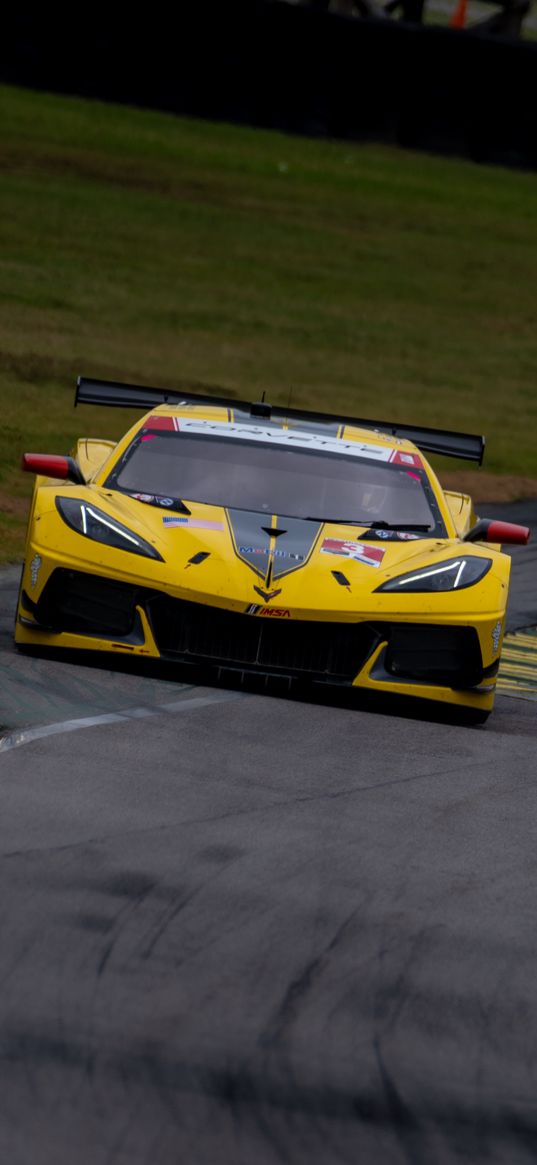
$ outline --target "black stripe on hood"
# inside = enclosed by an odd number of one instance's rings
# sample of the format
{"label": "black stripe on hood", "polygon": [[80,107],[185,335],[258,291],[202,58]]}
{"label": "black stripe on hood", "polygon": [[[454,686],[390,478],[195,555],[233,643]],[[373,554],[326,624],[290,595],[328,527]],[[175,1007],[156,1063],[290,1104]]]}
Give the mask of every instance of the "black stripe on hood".
{"label": "black stripe on hood", "polygon": [[235,552],[240,559],[253,570],[256,575],[266,580],[276,580],[303,567],[310,558],[322,527],[322,523],[297,518],[281,517],[273,518],[259,512],[230,509],[225,511],[228,518]]}

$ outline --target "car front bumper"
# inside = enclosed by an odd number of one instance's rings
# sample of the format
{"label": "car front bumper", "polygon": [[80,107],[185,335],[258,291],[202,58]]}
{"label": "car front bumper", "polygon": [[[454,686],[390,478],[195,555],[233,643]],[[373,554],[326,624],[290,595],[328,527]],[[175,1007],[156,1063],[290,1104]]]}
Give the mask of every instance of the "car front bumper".
{"label": "car front bumper", "polygon": [[503,612],[482,612],[470,623],[429,615],[421,620],[363,615],[352,621],[294,618],[290,610],[260,605],[241,612],[176,598],[155,589],[66,568],[53,569],[36,603],[22,587],[15,636],[18,644],[110,652],[175,661],[185,664],[361,688],[487,710],[492,707],[496,674],[499,666]]}

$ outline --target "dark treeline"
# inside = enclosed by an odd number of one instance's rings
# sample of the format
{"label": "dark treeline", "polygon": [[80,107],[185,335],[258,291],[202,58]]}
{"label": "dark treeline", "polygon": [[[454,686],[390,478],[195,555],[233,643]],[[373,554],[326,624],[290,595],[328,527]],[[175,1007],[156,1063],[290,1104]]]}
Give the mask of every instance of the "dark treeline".
{"label": "dark treeline", "polygon": [[0,50],[0,79],[5,82],[302,133],[384,141],[510,165],[537,168],[537,44],[488,37],[477,33],[377,19],[358,20],[274,0],[196,0],[171,7],[158,0],[148,9],[125,12],[99,3],[62,17],[43,4],[38,11],[22,8],[6,19]]}

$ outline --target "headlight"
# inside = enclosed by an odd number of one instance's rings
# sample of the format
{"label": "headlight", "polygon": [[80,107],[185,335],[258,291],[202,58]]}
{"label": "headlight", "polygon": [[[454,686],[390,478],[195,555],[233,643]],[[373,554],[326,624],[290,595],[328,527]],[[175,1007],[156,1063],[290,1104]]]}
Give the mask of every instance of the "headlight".
{"label": "headlight", "polygon": [[375,590],[385,592],[443,592],[463,589],[473,585],[482,579],[492,565],[492,559],[471,556],[448,560],[443,562],[437,566],[422,569],[393,578],[381,585]]}
{"label": "headlight", "polygon": [[56,499],[57,508],[65,523],[79,533],[95,541],[140,555],[163,561],[162,557],[153,546],[114,519],[91,504],[79,499],[60,497]]}

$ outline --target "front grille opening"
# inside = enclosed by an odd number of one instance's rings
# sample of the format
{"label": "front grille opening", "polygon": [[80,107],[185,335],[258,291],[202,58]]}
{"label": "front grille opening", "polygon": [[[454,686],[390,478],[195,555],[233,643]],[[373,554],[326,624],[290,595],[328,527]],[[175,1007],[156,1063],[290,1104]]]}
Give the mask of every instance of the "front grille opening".
{"label": "front grille opening", "polygon": [[136,588],[127,584],[80,572],[59,568],[53,572],[35,609],[36,619],[46,628],[60,631],[109,637],[126,637],[134,631]]}
{"label": "front grille opening", "polygon": [[396,678],[423,681],[449,687],[462,688],[472,687],[480,683],[483,677],[482,657],[477,633],[474,628],[405,624],[391,626],[385,658],[385,669]]}
{"label": "front grille opening", "polygon": [[351,683],[378,641],[378,634],[373,626],[366,624],[348,624],[263,618],[256,615],[240,614],[186,601],[169,599],[161,594],[148,599],[146,607],[158,648],[162,655],[187,662],[206,663],[263,673]]}

